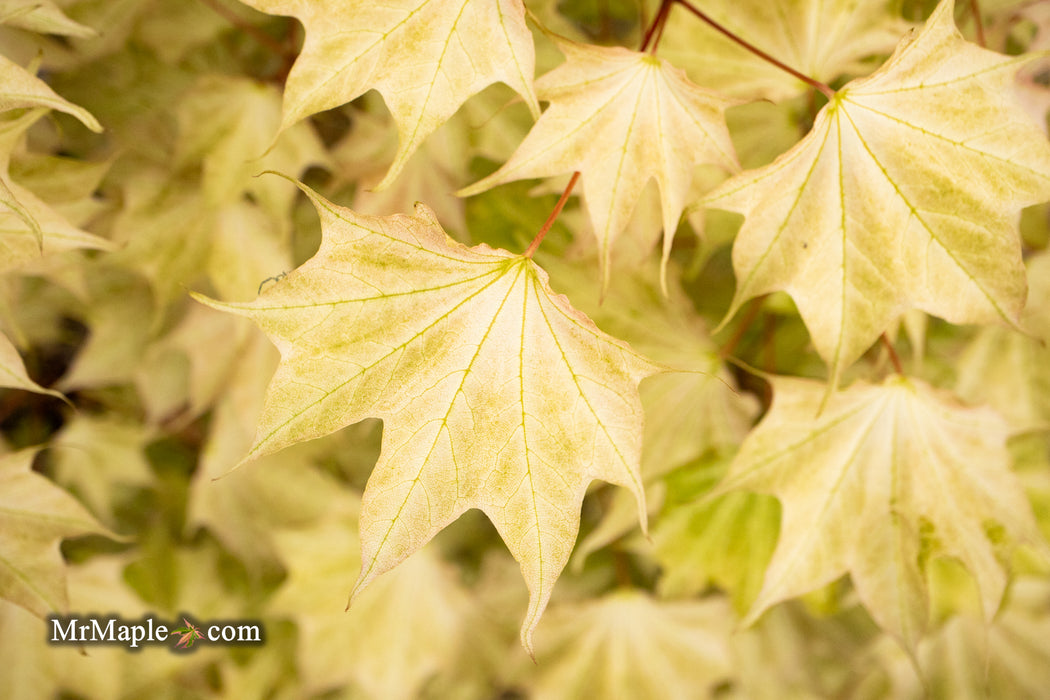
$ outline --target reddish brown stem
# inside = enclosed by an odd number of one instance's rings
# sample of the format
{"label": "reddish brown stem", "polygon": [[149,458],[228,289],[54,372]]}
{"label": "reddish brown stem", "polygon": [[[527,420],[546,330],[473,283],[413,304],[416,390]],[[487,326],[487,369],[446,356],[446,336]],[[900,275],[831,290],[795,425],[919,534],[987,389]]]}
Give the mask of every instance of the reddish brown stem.
{"label": "reddish brown stem", "polygon": [[777,317],[774,315],[766,315],[764,324],[763,343],[765,349],[764,368],[767,373],[775,374],[776,370],[776,346],[774,341]]}
{"label": "reddish brown stem", "polygon": [[747,50],[759,57],[823,93],[830,101],[834,96],[834,91],[827,85],[801,73],[756,47],[723,26],[696,7],[688,0],[674,0],[717,31]]}
{"label": "reddish brown stem", "polygon": [[555,206],[553,210],[525,252],[523,257],[531,258],[538,248],[540,244],[547,234],[564,207],[576,184],[580,176],[580,172],[574,172],[567,186]]}
{"label": "reddish brown stem", "polygon": [[904,375],[904,371],[900,360],[893,345],[890,341],[887,335],[884,333],[880,336],[883,344],[887,350],[891,361],[896,371],[899,375]]}
{"label": "reddish brown stem", "polygon": [[765,297],[764,295],[753,299],[749,303],[749,307],[733,335],[725,344],[719,352],[720,357],[724,359],[730,356],[734,351],[746,332],[761,310]]}
{"label": "reddish brown stem", "polygon": [[643,52],[647,51],[654,52],[656,49],[663,32],[667,17],[675,0],[662,0],[661,4],[652,22],[644,34],[641,46],[639,50]]}
{"label": "reddish brown stem", "polygon": [[633,584],[630,565],[627,555],[622,551],[618,549],[613,549],[613,560],[616,579],[619,586],[625,588],[631,588]]}
{"label": "reddish brown stem", "polygon": [[279,42],[255,26],[245,22],[238,16],[216,0],[199,0],[231,24],[247,34],[279,56],[286,57],[288,52]]}
{"label": "reddish brown stem", "polygon": [[972,16],[975,24],[976,36],[978,44],[982,47],[986,47],[986,40],[978,0],[970,0],[969,5]]}

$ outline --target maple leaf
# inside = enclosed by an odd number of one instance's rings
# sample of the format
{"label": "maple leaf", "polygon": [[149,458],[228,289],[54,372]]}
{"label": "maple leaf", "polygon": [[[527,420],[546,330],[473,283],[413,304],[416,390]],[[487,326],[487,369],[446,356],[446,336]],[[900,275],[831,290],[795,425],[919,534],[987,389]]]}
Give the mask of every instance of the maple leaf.
{"label": "maple leaf", "polygon": [[49,454],[55,481],[73,492],[96,513],[107,522],[115,522],[122,502],[126,502],[128,493],[137,488],[146,489],[152,484],[152,473],[145,452],[146,445],[153,438],[154,432],[143,426],[118,420],[114,417],[99,417],[86,413],[77,413],[52,440]]}
{"label": "maple leaf", "polygon": [[86,509],[69,494],[40,475],[30,471],[36,450],[28,449],[0,457],[0,575],[0,596],[23,607],[38,616],[66,611],[67,599],[64,567],[58,545],[61,538],[91,534],[112,535]]}
{"label": "maple leaf", "polygon": [[26,369],[17,349],[4,332],[0,331],[0,387],[15,388],[50,395],[60,399],[63,395],[58,392],[44,388],[31,379],[27,373]]}
{"label": "maple leaf", "polygon": [[[0,696],[8,698],[55,697],[74,695],[86,698],[167,697],[169,690],[189,673],[216,661],[216,655],[206,648],[189,658],[152,645],[138,647],[136,653],[129,654],[126,647],[113,645],[93,645],[88,654],[82,645],[55,645],[46,641],[52,634],[51,624],[18,607],[0,600],[0,656],[11,665],[0,677]],[[139,620],[146,616],[157,616],[156,608],[142,600],[124,578],[129,559],[126,554],[94,556],[84,563],[68,565],[69,608],[75,611],[105,611],[128,620]]]}
{"label": "maple leaf", "polygon": [[626,226],[646,183],[654,177],[660,189],[664,232],[664,258],[665,262],[691,186],[696,166],[708,162],[736,172],[739,168],[724,117],[724,110],[737,102],[695,85],[679,70],[660,58],[616,47],[596,47],[555,39],[568,60],[536,82],[539,98],[551,103],[507,163],[492,174],[458,193],[465,197],[496,185],[524,178],[546,177],[576,171],[582,172],[584,199],[599,244],[606,283],[610,247]]}
{"label": "maple leaf", "polygon": [[[645,379],[639,390],[646,418],[640,470],[647,486],[649,511],[660,506],[660,478],[668,472],[708,451],[739,445],[751,427],[759,407],[752,396],[735,392],[733,378],[718,358],[703,319],[696,314],[691,301],[677,284],[678,270],[671,264],[672,282],[664,291],[660,286],[660,267],[653,259],[628,266],[620,259],[612,268],[617,282],[602,299],[600,274],[593,255],[571,263],[555,255],[543,255],[542,264],[559,288],[569,295],[576,307],[588,315],[601,329],[625,341],[646,356],[674,370]],[[574,554],[574,566],[582,565],[587,555],[637,528],[633,499],[627,491],[617,490],[606,504],[604,519],[581,540]]]}
{"label": "maple leaf", "polygon": [[735,491],[710,501],[701,496],[723,477],[731,459],[714,452],[701,461],[673,472],[667,478],[668,497],[652,535],[655,558],[662,568],[658,591],[665,597],[698,596],[714,584],[731,594],[734,609],[745,614],[762,586],[762,577],[775,547],[780,519],[780,506],[771,496]]}
{"label": "maple leaf", "polygon": [[73,21],[67,16],[50,0],[0,0],[0,24],[43,33],[85,38],[96,36],[97,32],[91,28]]}
{"label": "maple leaf", "polygon": [[[844,74],[862,74],[871,71],[864,58],[889,53],[910,25],[899,18],[899,7],[895,0],[707,0],[700,4],[705,13],[724,27],[809,77],[827,83]],[[659,53],[686,70],[694,81],[727,94],[752,99],[784,100],[809,89],[806,84],[741,46],[679,7],[674,10],[659,44]]]}
{"label": "maple leaf", "polygon": [[[236,324],[246,324],[251,331],[234,345],[235,363],[226,377],[224,390],[214,403],[209,437],[202,448],[200,464],[190,484],[187,506],[187,523],[192,527],[205,526],[249,567],[278,566],[272,537],[275,528],[300,526],[310,522],[329,510],[332,499],[340,489],[330,476],[303,465],[318,460],[317,450],[333,449],[322,441],[301,444],[260,460],[255,468],[226,474],[231,463],[235,463],[251,446],[259,413],[262,408],[268,382],[278,364],[278,354],[262,333],[247,320],[198,306],[202,310]],[[210,343],[210,351],[216,352],[215,343]]]}
{"label": "maple leaf", "polygon": [[821,356],[830,364],[834,380],[905,310],[916,307],[954,323],[1016,322],[1025,300],[1025,279],[1016,220],[1020,207],[1050,198],[1050,143],[1022,111],[1010,90],[1014,75],[1030,58],[1003,56],[966,43],[953,24],[951,1],[943,1],[920,33],[905,38],[889,61],[874,75],[846,84],[821,111],[810,134],[770,165],[729,180],[704,198],[707,205],[739,212],[747,217],[732,248],[738,285],[729,316],[750,298],[784,289],[794,300]]}
{"label": "maple leaf", "polygon": [[1010,421],[1012,427],[1018,432],[1046,430],[1050,425],[1050,348],[1046,345],[1050,340],[1050,253],[1044,251],[1028,259],[1028,277],[1031,281],[1027,304],[1021,319],[1021,326],[1028,334],[1001,327],[983,327],[957,360],[956,392],[969,402],[989,404]]}
{"label": "maple leaf", "polygon": [[[346,570],[360,564],[357,548],[357,522],[360,505],[355,496],[336,491],[323,518],[307,528],[277,531],[276,539],[288,576],[268,607],[272,613],[295,620],[298,628],[297,643],[301,694],[317,694],[347,684],[361,691],[362,697],[404,700],[425,697],[446,697],[422,692],[440,675],[460,676],[478,669],[477,643],[492,643],[487,628],[492,623],[483,617],[451,566],[428,547],[370,587],[345,615],[334,614],[344,601]],[[404,634],[407,627],[429,630],[427,634]],[[469,655],[470,663],[461,663]]]}
{"label": "maple leaf", "polygon": [[782,523],[778,545],[748,619],[752,621],[773,604],[827,584],[848,571],[861,599],[876,621],[912,650],[926,625],[928,604],[924,575],[925,559],[940,555],[956,557],[974,576],[988,617],[996,611],[1006,584],[1006,574],[998,558],[1000,545],[1019,541],[1045,547],[1024,492],[1010,469],[1006,423],[988,408],[967,408],[919,381],[894,376],[879,387],[860,382],[830,395],[821,413],[827,386],[811,380],[774,378],[774,402],[770,412],[744,442],[724,482],[712,493],[743,489],[772,494],[782,501]]}
{"label": "maple leaf", "polygon": [[[0,122],[0,253],[0,273],[24,267],[43,256],[75,248],[111,249],[113,245],[108,241],[76,228],[55,210],[27,189],[13,180],[8,173],[11,153],[24,136],[27,129],[45,114],[44,109],[33,109],[16,118]],[[0,109],[4,108],[4,98],[0,97]]]}
{"label": "maple leaf", "polygon": [[175,113],[179,126],[179,136],[176,146],[176,165],[184,166],[199,162],[201,166],[201,189],[206,205],[218,207],[237,202],[243,193],[249,193],[259,205],[276,218],[285,216],[297,193],[295,186],[280,178],[255,178],[256,174],[269,169],[297,175],[312,165],[330,168],[330,161],[320,141],[308,123],[295,124],[286,130],[274,141],[273,135],[281,120],[281,94],[275,87],[243,79],[206,75],[180,96]]}
{"label": "maple leaf", "polygon": [[88,111],[66,100],[53,91],[47,84],[15,63],[0,54],[0,112],[23,108],[44,107],[68,113],[78,119],[87,127],[97,133],[102,131],[101,125]]}
{"label": "maple leaf", "polygon": [[479,508],[490,518],[521,567],[532,597],[521,635],[524,646],[531,649],[531,634],[571,551],[578,528],[580,505],[589,481],[598,478],[627,487],[635,494],[644,528],[644,495],[638,469],[643,415],[636,385],[658,368],[606,334],[549,288],[547,275],[529,259],[483,245],[467,248],[449,238],[425,205],[418,205],[415,216],[374,217],[335,206],[304,186],[322,218],[323,239],[319,253],[250,303],[225,304],[197,296],[202,302],[251,318],[266,332],[282,354],[247,461],[300,441],[319,437],[371,416],[385,420],[382,453],[364,492],[361,520],[362,568],[353,596],[381,573],[397,565],[470,507]]}
{"label": "maple leaf", "polygon": [[601,599],[576,605],[563,605],[552,610],[539,632],[545,650],[535,668],[532,697],[551,700],[590,696],[626,700],[634,698],[709,698],[715,685],[729,681],[733,675],[728,640],[733,617],[723,599],[715,598],[699,601],[658,601],[638,591],[619,591]]}
{"label": "maple leaf", "polygon": [[525,23],[522,0],[391,0],[380,5],[362,0],[319,0],[307,3],[290,0],[245,0],[246,4],[269,14],[292,14],[306,26],[304,47],[289,75],[285,90],[281,130],[312,114],[341,105],[374,88],[382,94],[399,128],[400,141],[394,162],[377,190],[392,184],[412,152],[471,96],[495,82],[504,82],[523,97],[536,116],[540,113],[532,85],[535,57],[532,36]]}

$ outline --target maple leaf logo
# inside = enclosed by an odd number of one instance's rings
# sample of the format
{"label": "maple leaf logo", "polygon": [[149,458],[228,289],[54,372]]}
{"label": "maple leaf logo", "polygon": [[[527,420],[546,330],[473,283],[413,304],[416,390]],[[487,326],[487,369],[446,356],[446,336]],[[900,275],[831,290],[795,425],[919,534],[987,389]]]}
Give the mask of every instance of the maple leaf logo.
{"label": "maple leaf logo", "polygon": [[176,635],[181,635],[175,646],[180,649],[189,649],[198,641],[203,639],[203,635],[197,626],[190,622],[184,617],[183,617],[184,627],[178,628],[171,631],[169,637]]}

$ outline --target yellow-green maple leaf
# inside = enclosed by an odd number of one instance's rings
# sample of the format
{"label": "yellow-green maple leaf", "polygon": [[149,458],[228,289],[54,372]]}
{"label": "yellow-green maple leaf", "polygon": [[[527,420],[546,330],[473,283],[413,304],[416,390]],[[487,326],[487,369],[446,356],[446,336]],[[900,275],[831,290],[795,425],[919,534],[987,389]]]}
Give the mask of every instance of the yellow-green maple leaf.
{"label": "yellow-green maple leaf", "polygon": [[[889,52],[910,26],[899,17],[898,0],[707,0],[698,4],[709,16],[734,33],[805,75],[829,83],[844,74],[858,75],[871,71],[864,59]],[[673,11],[659,45],[659,53],[687,71],[692,79],[701,84],[737,97],[780,100],[792,97],[809,88],[803,82],[744,48],[690,14],[681,6]]]}
{"label": "yellow-green maple leaf", "polygon": [[281,93],[273,86],[245,79],[206,75],[181,95],[174,111],[179,125],[179,137],[176,147],[176,168],[199,162],[201,167],[201,191],[208,206],[219,207],[235,202],[246,192],[266,211],[276,218],[286,217],[297,192],[293,184],[280,178],[259,178],[253,177],[266,169],[297,175],[311,166],[330,167],[329,159],[320,141],[308,123],[296,124],[283,131],[275,142],[273,136],[281,121]]}
{"label": "yellow-green maple leaf", "polygon": [[[47,643],[52,631],[51,623],[33,616],[24,610],[0,600],[0,656],[8,666],[0,677],[0,697],[16,699],[73,696],[92,699],[146,697],[156,700],[172,700],[179,695],[171,689],[185,687],[186,679],[209,663],[215,663],[221,651],[217,648],[203,649],[191,656],[172,654],[169,646],[140,645],[134,653],[128,653],[127,648],[114,645],[93,645],[87,654],[83,645],[58,645]],[[141,599],[123,576],[129,559],[126,555],[102,555],[68,567],[70,609],[79,614],[102,611],[108,615],[118,615],[127,620],[138,620],[145,616],[167,618]]]}
{"label": "yellow-green maple leaf", "polygon": [[62,395],[58,392],[44,388],[30,378],[17,349],[4,332],[0,331],[0,387],[13,388],[61,397]]}
{"label": "yellow-green maple leaf", "polygon": [[[470,644],[491,643],[490,622],[484,619],[451,568],[429,548],[414,556],[367,591],[346,614],[342,614],[348,570],[359,565],[356,525],[360,504],[345,492],[334,495],[325,518],[307,527],[276,532],[276,541],[289,576],[268,606],[271,613],[294,620],[298,626],[297,647],[301,693],[312,695],[346,685],[358,692],[353,697],[400,700],[430,697],[422,692],[436,675],[465,675],[477,671],[477,650]],[[405,633],[410,628],[428,631],[424,634]]]}
{"label": "yellow-green maple leaf", "polygon": [[962,398],[974,403],[987,403],[1006,417],[1017,432],[1044,431],[1050,426],[1050,336],[1050,252],[1044,251],[1029,258],[1027,265],[1030,286],[1027,304],[1021,319],[1021,326],[1027,333],[1000,327],[983,327],[956,360],[957,378],[955,390]]}
{"label": "yellow-green maple leaf", "polygon": [[116,514],[134,489],[146,489],[153,485],[154,476],[146,455],[146,447],[156,434],[148,426],[122,421],[115,416],[98,416],[84,412],[74,415],[53,438],[49,446],[49,454],[55,481],[75,494],[107,523],[117,522]]}
{"label": "yellow-green maple leaf", "polygon": [[522,632],[523,645],[530,649],[531,633],[570,554],[578,529],[580,505],[589,481],[599,478],[633,490],[644,525],[644,495],[638,470],[643,414],[636,385],[657,367],[602,332],[549,287],[547,275],[529,259],[483,245],[468,248],[449,239],[427,207],[420,205],[415,216],[368,217],[336,206],[307,190],[322,218],[323,242],[317,255],[251,302],[239,304],[206,303],[254,319],[278,347],[283,358],[271,385],[249,460],[301,441],[319,437],[371,416],[385,420],[382,453],[365,490],[361,519],[362,569],[354,595],[381,573],[395,566],[469,508],[479,508],[491,519],[522,568],[532,598]]}
{"label": "yellow-green maple leaf", "polygon": [[930,556],[955,556],[975,577],[988,618],[997,610],[1007,579],[999,548],[1017,543],[1044,545],[1023,490],[1010,469],[1006,422],[988,408],[968,408],[918,381],[893,376],[878,386],[859,382],[826,398],[826,384],[810,380],[775,378],[773,408],[744,442],[717,494],[741,488],[774,495],[782,502],[782,522],[778,545],[748,619],[753,620],[774,603],[819,588],[848,572],[861,599],[877,623],[913,650],[927,622],[928,603],[924,561]]}
{"label": "yellow-green maple leaf", "polygon": [[731,680],[733,673],[729,643],[732,615],[722,598],[685,601],[657,601],[638,591],[620,591],[601,599],[578,605],[564,605],[553,609],[538,632],[544,650],[526,682],[537,700],[565,700],[586,697],[620,700],[651,698],[699,699],[712,697],[714,685]]}
{"label": "yellow-green maple leaf", "polygon": [[[53,208],[11,178],[8,172],[12,150],[21,142],[27,129],[46,112],[42,109],[33,109],[15,118],[0,122],[0,273],[24,267],[43,256],[75,248],[107,249],[113,247],[108,241],[75,227]],[[3,98],[0,98],[0,110],[4,107]]]}
{"label": "yellow-green maple leaf", "polygon": [[979,616],[968,614],[955,615],[920,645],[918,657],[924,677],[920,682],[905,683],[912,677],[910,660],[894,656],[892,649],[878,649],[888,658],[893,697],[908,698],[982,699],[987,698],[1041,698],[1050,686],[1050,650],[1046,643],[1050,630],[1050,581],[1044,578],[1022,577],[1011,585],[1009,598],[1000,614],[990,625]]}
{"label": "yellow-green maple leaf", "polygon": [[248,321],[204,307],[197,307],[238,324],[248,324],[250,335],[234,331],[237,341],[233,349],[237,359],[225,379],[225,390],[214,403],[209,436],[202,447],[200,462],[189,487],[186,521],[190,527],[206,526],[224,546],[239,557],[249,569],[256,570],[277,562],[273,537],[275,527],[298,527],[311,522],[330,509],[332,500],[339,491],[338,484],[329,476],[306,465],[317,460],[317,450],[333,449],[325,440],[305,443],[260,460],[256,468],[227,473],[230,465],[242,457],[252,444],[258,415],[262,408],[268,382],[278,364],[278,353],[258,329]]}
{"label": "yellow-green maple leaf", "polygon": [[691,83],[683,72],[657,57],[616,47],[587,46],[560,39],[557,44],[566,55],[566,63],[537,80],[538,95],[551,103],[509,161],[494,173],[460,192],[461,196],[475,194],[493,186],[515,180],[580,172],[587,209],[598,240],[604,270],[608,273],[610,247],[626,226],[645,185],[654,178],[661,192],[665,261],[698,165],[713,164],[735,172],[739,167],[724,117],[724,110],[737,102]]}
{"label": "yellow-green maple leaf", "polygon": [[532,87],[535,57],[532,35],[526,25],[522,0],[389,0],[380,4],[364,0],[243,0],[246,4],[271,14],[292,14],[304,24],[307,33],[303,49],[289,75],[285,90],[282,130],[314,113],[342,105],[372,89],[381,92],[399,128],[400,140],[397,157],[378,189],[389,186],[420,142],[451,116],[468,98],[495,82],[505,82],[525,99],[535,115],[540,113]]}
{"label": "yellow-green maple leaf", "polygon": [[61,11],[52,0],[0,0],[0,24],[36,32],[82,38],[88,38],[98,35],[95,30],[72,20]]}
{"label": "yellow-green maple leaf", "polygon": [[715,584],[731,595],[734,608],[743,614],[750,607],[762,585],[762,577],[776,544],[780,515],[779,505],[771,496],[736,491],[713,500],[693,497],[690,491],[696,492],[698,481],[706,487],[711,483],[706,477],[729,462],[729,458],[714,458],[670,476],[668,490],[675,501],[662,511],[653,532],[654,557],[661,567],[659,592],[666,597],[681,597],[699,595]]}
{"label": "yellow-green maple leaf", "polygon": [[953,24],[951,1],[944,0],[919,34],[905,38],[889,62],[873,75],[847,84],[820,113],[811,132],[797,145],[768,166],[731,179],[704,198],[707,205],[739,212],[747,217],[734,246],[733,258],[738,284],[731,314],[750,298],[781,289],[792,296],[821,356],[830,364],[835,378],[907,309],[918,308],[954,323],[1015,322],[1024,304],[1026,284],[1016,220],[1021,207],[1050,198],[1050,143],[1022,110],[1011,90],[1015,73],[1030,58],[1002,56],[965,42]]}
{"label": "yellow-green maple leaf", "polygon": [[79,120],[92,131],[101,132],[102,128],[96,119],[86,110],[66,100],[53,91],[47,84],[15,63],[0,55],[0,112],[23,108],[44,107],[68,113]]}
{"label": "yellow-green maple leaf", "polygon": [[67,600],[64,564],[58,548],[61,538],[91,534],[110,534],[86,509],[69,494],[30,469],[36,450],[29,449],[0,457],[0,596],[42,617],[49,613],[66,612]]}
{"label": "yellow-green maple leaf", "polygon": [[[759,408],[753,396],[736,393],[734,380],[718,358],[704,322],[678,284],[678,270],[671,264],[671,282],[664,293],[659,284],[659,266],[652,260],[629,266],[612,265],[616,283],[602,300],[600,275],[595,257],[590,256],[571,263],[545,254],[541,262],[556,284],[603,330],[625,341],[650,358],[676,370],[649,377],[639,387],[646,418],[640,470],[647,486],[650,512],[661,505],[663,484],[660,480],[666,473],[706,452],[738,445],[752,426]],[[603,520],[582,539],[574,554],[574,566],[581,565],[586,556],[637,528],[633,501],[627,491],[617,490],[606,504]]]}

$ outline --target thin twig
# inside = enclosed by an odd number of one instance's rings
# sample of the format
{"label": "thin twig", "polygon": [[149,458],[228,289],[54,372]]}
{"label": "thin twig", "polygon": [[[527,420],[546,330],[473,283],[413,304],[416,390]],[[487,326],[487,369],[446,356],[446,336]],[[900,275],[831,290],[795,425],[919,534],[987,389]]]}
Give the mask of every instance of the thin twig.
{"label": "thin twig", "polygon": [[827,85],[799,72],[751,44],[720,24],[694,5],[688,0],[675,0],[681,5],[714,29],[752,53],[775,66],[785,71],[824,94],[829,100],[833,99],[835,92]]}
{"label": "thin twig", "polygon": [[731,356],[747,330],[758,314],[761,310],[764,301],[766,297],[764,295],[753,299],[749,303],[749,307],[733,335],[725,344],[718,353],[722,360]]}
{"label": "thin twig", "polygon": [[765,317],[763,327],[763,344],[765,352],[764,365],[765,371],[771,374],[775,374],[776,368],[776,346],[774,340],[777,318],[775,315],[771,314]]}
{"label": "thin twig", "polygon": [[555,206],[553,210],[525,252],[524,257],[531,259],[533,255],[548,232],[564,207],[576,183],[580,176],[580,172],[574,172],[567,186]]}
{"label": "thin twig", "polygon": [[633,583],[631,573],[631,569],[627,554],[618,548],[612,549],[615,576],[619,586],[625,588],[633,588]]}
{"label": "thin twig", "polygon": [[643,52],[647,50],[651,52],[655,50],[659,42],[669,11],[676,0],[662,0],[661,4],[652,22],[644,34],[641,46],[639,50]]}
{"label": "thin twig", "polygon": [[279,56],[286,57],[288,52],[279,42],[252,24],[246,22],[235,13],[219,3],[218,0],[199,0],[234,26],[247,34]]}
{"label": "thin twig", "polygon": [[880,337],[883,344],[887,350],[891,361],[897,373],[898,374],[903,376],[905,374],[900,360],[893,345],[886,334],[882,333]]}

